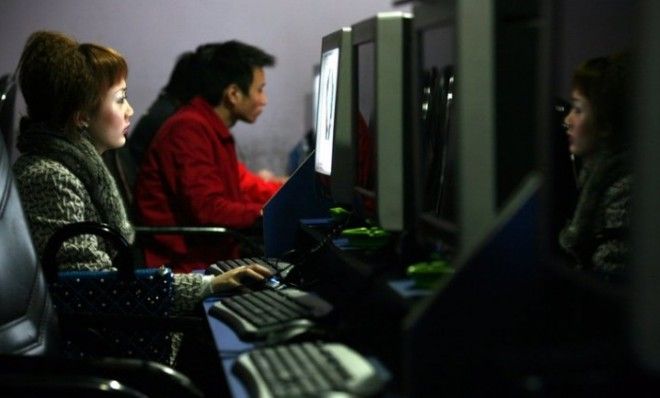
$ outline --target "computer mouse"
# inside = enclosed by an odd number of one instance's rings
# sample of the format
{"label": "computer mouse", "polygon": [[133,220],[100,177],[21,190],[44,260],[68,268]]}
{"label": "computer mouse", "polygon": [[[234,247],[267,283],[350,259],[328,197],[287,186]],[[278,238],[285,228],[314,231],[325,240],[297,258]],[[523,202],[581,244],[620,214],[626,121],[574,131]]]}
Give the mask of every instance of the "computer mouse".
{"label": "computer mouse", "polygon": [[368,234],[368,228],[366,227],[356,227],[354,228],[350,228],[344,229],[341,233],[342,236],[350,237],[351,236],[363,236]]}
{"label": "computer mouse", "polygon": [[213,263],[206,268],[204,274],[207,275],[213,275],[215,276],[224,273],[224,272],[217,264]]}
{"label": "computer mouse", "polygon": [[265,331],[265,343],[269,345],[274,344],[290,343],[308,341],[318,334],[313,332],[314,328],[314,324],[310,320],[304,319],[298,319],[275,326],[270,329]]}
{"label": "computer mouse", "polygon": [[447,261],[441,260],[432,260],[434,261],[421,262],[410,265],[407,269],[407,275],[414,280],[417,287],[424,288],[430,288],[454,273],[454,269],[449,265]]}
{"label": "computer mouse", "polygon": [[348,239],[350,245],[355,247],[367,249],[376,249],[382,247],[388,243],[390,235],[388,232],[381,228],[377,227],[358,227],[346,229],[339,235],[344,238]]}
{"label": "computer mouse", "polygon": [[352,213],[341,207],[334,207],[329,209],[330,214],[332,218],[335,223],[340,224],[345,223]]}
{"label": "computer mouse", "polygon": [[256,291],[270,288],[273,289],[280,287],[282,283],[279,277],[274,275],[261,279],[257,279],[247,276],[240,278],[240,281],[242,285],[248,288],[252,291]]}

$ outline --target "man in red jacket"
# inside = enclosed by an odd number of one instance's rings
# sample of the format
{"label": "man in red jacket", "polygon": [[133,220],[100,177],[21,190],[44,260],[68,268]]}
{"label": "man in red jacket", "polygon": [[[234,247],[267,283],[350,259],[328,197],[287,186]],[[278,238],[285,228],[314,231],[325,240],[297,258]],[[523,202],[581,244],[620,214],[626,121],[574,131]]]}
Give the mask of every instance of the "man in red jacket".
{"label": "man in red jacket", "polygon": [[[247,169],[237,158],[234,138],[229,129],[238,121],[254,123],[267,103],[264,87],[266,83],[264,67],[274,65],[274,57],[257,48],[237,41],[200,46],[196,54],[200,66],[201,94],[182,107],[164,123],[152,141],[145,155],[136,183],[135,200],[138,216],[145,225],[217,225],[238,229],[250,227],[259,220],[263,206],[282,184],[267,182]],[[159,236],[144,251],[147,266],[158,266],[167,263],[179,273],[207,267],[210,262],[239,256],[237,243],[230,239],[173,236]]]}

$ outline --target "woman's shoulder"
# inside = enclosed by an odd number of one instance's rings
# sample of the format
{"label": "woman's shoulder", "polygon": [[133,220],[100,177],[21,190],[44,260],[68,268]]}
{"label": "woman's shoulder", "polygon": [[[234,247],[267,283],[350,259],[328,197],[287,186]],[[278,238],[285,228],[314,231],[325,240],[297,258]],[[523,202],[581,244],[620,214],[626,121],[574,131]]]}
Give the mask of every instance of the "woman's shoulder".
{"label": "woman's shoulder", "polygon": [[16,161],[13,166],[13,171],[16,178],[20,183],[44,181],[54,182],[61,181],[68,181],[74,183],[80,183],[79,179],[72,172],[59,162],[45,157],[33,155],[22,155]]}
{"label": "woman's shoulder", "polygon": [[625,189],[630,190],[631,186],[633,182],[633,177],[632,173],[628,173],[617,177],[612,185],[614,189],[624,190]]}
{"label": "woman's shoulder", "polygon": [[603,228],[627,228],[630,222],[631,193],[632,175],[626,175],[618,178],[605,190],[601,204],[602,208]]}
{"label": "woman's shoulder", "polygon": [[627,174],[619,177],[614,180],[607,188],[604,196],[605,202],[618,202],[625,201],[627,202],[630,198],[633,181],[632,174]]}

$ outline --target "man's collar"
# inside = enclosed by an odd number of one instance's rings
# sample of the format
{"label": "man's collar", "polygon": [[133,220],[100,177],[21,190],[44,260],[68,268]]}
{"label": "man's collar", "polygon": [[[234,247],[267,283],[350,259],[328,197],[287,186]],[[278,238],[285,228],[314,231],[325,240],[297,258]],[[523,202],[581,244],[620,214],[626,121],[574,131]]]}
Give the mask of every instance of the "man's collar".
{"label": "man's collar", "polygon": [[195,108],[199,110],[211,122],[213,128],[218,131],[220,135],[223,140],[228,139],[233,140],[233,137],[229,129],[218,115],[212,105],[208,103],[205,99],[200,96],[197,96],[191,100],[190,105]]}

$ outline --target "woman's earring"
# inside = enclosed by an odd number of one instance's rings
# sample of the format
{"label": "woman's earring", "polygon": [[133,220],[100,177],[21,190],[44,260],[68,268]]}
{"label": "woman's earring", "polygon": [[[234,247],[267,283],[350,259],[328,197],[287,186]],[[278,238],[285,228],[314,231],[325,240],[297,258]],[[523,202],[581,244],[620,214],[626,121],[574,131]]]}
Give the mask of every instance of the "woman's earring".
{"label": "woman's earring", "polygon": [[81,123],[78,128],[80,133],[81,137],[87,136],[89,135],[88,130],[89,125],[86,123]]}

